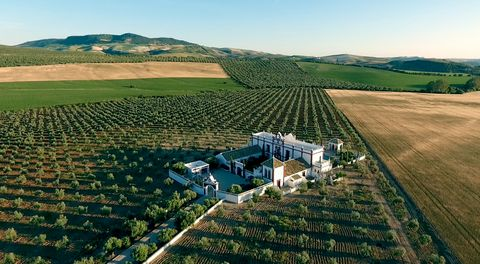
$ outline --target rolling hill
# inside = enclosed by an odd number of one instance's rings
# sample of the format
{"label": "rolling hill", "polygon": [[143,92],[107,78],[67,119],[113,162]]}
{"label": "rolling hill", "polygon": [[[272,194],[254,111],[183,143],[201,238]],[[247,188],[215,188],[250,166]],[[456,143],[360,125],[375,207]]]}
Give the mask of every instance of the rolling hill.
{"label": "rolling hill", "polygon": [[78,36],[72,36],[62,39],[45,39],[26,42],[19,45],[17,47],[38,48],[42,48],[55,51],[84,51],[108,54],[113,55],[127,55],[131,54],[142,55],[189,57],[243,57],[274,56],[274,55],[262,52],[239,49],[219,48],[208,47],[185,41],[172,38],[152,38],[130,33],[126,33],[121,35],[101,34]]}
{"label": "rolling hill", "polygon": [[313,59],[309,58],[303,59],[303,61],[312,61],[336,64],[360,66],[403,71],[428,72],[441,73],[455,73],[478,74],[480,70],[478,66],[478,60],[453,60],[416,57],[376,57],[362,56],[347,54],[339,54],[337,55],[333,55],[321,57]]}

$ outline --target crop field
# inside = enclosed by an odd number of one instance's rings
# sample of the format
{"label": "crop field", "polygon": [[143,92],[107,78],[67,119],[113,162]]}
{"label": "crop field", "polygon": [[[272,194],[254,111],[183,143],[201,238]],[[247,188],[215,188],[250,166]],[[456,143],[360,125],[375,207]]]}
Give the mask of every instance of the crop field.
{"label": "crop field", "polygon": [[[165,184],[165,163],[174,160],[191,160],[203,157],[213,150],[244,145],[251,133],[263,130],[293,132],[305,140],[325,140],[332,137],[340,137],[350,143],[356,139],[346,136],[350,126],[338,114],[323,89],[307,89],[276,89],[244,90],[236,92],[214,92],[191,96],[159,97],[137,97],[105,102],[40,108],[11,112],[0,112],[0,205],[0,244],[2,249],[0,255],[12,252],[21,260],[31,260],[38,255],[55,263],[64,263],[64,257],[67,253],[72,259],[91,254],[96,254],[101,249],[106,238],[111,235],[126,236],[124,227],[125,220],[135,217],[152,222],[144,213],[148,205],[156,204],[163,208],[168,208],[169,200],[174,199],[173,191],[183,191],[180,186]],[[208,151],[202,155],[198,150]]]}
{"label": "crop field", "polygon": [[179,62],[145,62],[143,63],[94,63],[74,64],[14,67],[0,67],[0,82],[46,81],[79,80],[106,80],[129,79],[166,78],[229,78],[219,64],[211,63]]}
{"label": "crop field", "polygon": [[358,83],[331,79],[320,76],[313,75],[303,71],[297,64],[292,61],[279,59],[263,60],[258,59],[242,60],[230,60],[227,59],[218,61],[227,73],[235,80],[251,88],[268,88],[305,87],[328,88],[348,89],[371,90],[389,90],[385,87],[356,82]]}
{"label": "crop field", "polygon": [[368,142],[383,160],[415,202],[433,224],[439,234],[455,252],[463,263],[480,263],[480,223],[479,219],[480,203],[480,166],[479,160],[480,130],[480,92],[461,95],[449,95],[350,91],[328,90],[338,107],[342,110]]}
{"label": "crop field", "polygon": [[430,81],[440,79],[446,79],[451,85],[459,87],[463,86],[470,77],[448,76],[433,76],[401,73],[378,69],[363,67],[317,63],[299,62],[298,65],[305,71],[314,76],[322,78],[328,78],[341,81],[345,81],[361,83],[378,86],[387,87],[391,88],[392,90],[409,91],[420,91],[424,90]]}
{"label": "crop field", "polygon": [[203,78],[160,78],[158,79],[113,80],[81,81],[63,81],[0,83],[0,110],[16,110],[57,105],[94,102],[119,99],[127,97],[138,96],[158,96],[189,95],[215,91],[240,91],[246,89],[229,79]]}
{"label": "crop field", "polygon": [[154,61],[177,62],[211,62],[213,63],[217,61],[215,58],[201,57],[172,57],[160,56],[138,55],[108,55],[90,52],[70,51],[51,51],[46,49],[36,48],[24,48],[5,46],[0,45],[0,67],[28,66],[35,65],[71,64],[74,63],[134,63]]}
{"label": "crop field", "polygon": [[354,170],[349,169],[344,182],[334,186],[314,186],[309,190],[286,195],[279,201],[263,196],[257,203],[251,202],[238,205],[223,204],[224,208],[205,218],[153,263],[181,263],[185,258],[197,263],[268,263],[396,263],[402,260],[416,262],[416,255],[395,255],[404,250],[398,237],[401,230],[395,228],[385,210],[388,206],[376,197],[377,191],[372,179],[362,177]]}

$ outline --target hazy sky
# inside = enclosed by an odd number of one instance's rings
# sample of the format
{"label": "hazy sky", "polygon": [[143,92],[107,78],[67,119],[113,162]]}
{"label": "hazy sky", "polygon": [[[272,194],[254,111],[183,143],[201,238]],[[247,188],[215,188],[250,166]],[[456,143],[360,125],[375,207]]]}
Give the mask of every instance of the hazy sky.
{"label": "hazy sky", "polygon": [[95,33],[111,33],[118,34],[130,32],[152,37],[172,37],[214,47],[233,47],[285,54],[296,54],[317,56],[344,53],[378,56],[408,56],[415,55],[429,57],[460,58],[480,58],[480,0],[474,0],[315,0],[127,0],[90,0],[76,1],[54,0],[1,0],[0,5],[0,43],[10,45],[43,38],[61,38],[71,35],[79,35]]}

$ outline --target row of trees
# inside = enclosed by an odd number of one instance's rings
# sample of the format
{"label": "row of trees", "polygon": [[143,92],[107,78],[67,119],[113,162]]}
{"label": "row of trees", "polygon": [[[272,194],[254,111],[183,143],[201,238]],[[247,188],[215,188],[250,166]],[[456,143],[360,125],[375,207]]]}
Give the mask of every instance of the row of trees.
{"label": "row of trees", "polygon": [[427,91],[434,93],[460,93],[476,91],[480,91],[480,77],[476,77],[469,79],[463,86],[459,87],[455,87],[450,85],[445,79],[441,79],[434,81],[429,82],[427,85]]}

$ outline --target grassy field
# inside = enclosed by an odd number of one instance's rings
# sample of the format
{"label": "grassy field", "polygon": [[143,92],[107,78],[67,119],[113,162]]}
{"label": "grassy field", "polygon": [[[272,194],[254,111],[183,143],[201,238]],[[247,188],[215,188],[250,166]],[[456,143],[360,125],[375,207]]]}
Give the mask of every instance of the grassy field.
{"label": "grassy field", "polygon": [[330,90],[329,92],[336,104],[347,116],[389,167],[409,194],[434,225],[443,239],[452,247],[463,263],[480,263],[480,223],[479,219],[480,203],[480,164],[478,160],[480,153],[480,93],[471,93],[463,95],[448,95],[374,92]]}
{"label": "grassy field", "polygon": [[446,79],[451,85],[460,86],[466,83],[466,81],[471,77],[458,77],[450,76],[446,77],[442,76],[433,76],[417,75],[400,73],[377,69],[352,66],[303,62],[298,62],[300,67],[307,72],[322,78],[330,78],[338,80],[362,83],[388,87],[410,91],[420,91],[425,89],[428,82],[439,79]]}
{"label": "grassy field", "polygon": [[[191,230],[153,263],[181,263],[184,258],[193,259],[195,263],[259,263],[399,263],[402,258],[394,256],[393,251],[403,246],[397,236],[389,238],[388,233],[399,234],[403,231],[390,222],[388,205],[374,195],[377,191],[372,179],[362,177],[355,170],[347,169],[347,176],[341,184],[333,186],[317,186],[305,192],[298,192],[286,196],[280,201],[265,197],[255,204],[251,202],[238,205],[223,204],[224,209],[217,210],[215,214],[206,218]],[[406,254],[402,260],[415,262],[419,260],[413,255]],[[308,257],[308,261],[302,262],[301,251]],[[232,245],[239,244],[237,249]]]}
{"label": "grassy field", "polygon": [[228,90],[229,91],[243,90],[245,89],[230,79],[204,78],[161,78],[159,79],[112,80],[80,81],[64,81],[30,82],[0,83],[0,110],[15,110],[38,107],[101,101],[123,98],[133,96],[153,96],[184,95],[195,94],[203,92]]}

